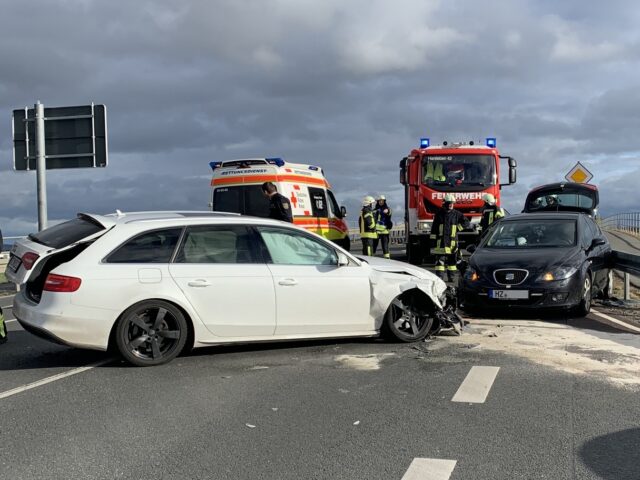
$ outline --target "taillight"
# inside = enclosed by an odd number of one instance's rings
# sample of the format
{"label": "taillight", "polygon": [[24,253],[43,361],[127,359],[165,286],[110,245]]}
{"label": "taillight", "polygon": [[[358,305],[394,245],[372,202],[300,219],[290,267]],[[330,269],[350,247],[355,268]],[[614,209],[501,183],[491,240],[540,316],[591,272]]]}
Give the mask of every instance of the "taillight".
{"label": "taillight", "polygon": [[21,259],[23,265],[26,270],[30,270],[39,257],[39,255],[35,253],[31,252],[28,252],[23,255]]}
{"label": "taillight", "polygon": [[44,288],[45,291],[56,292],[73,292],[78,290],[81,284],[81,279],[75,277],[60,275],[49,273],[45,281]]}

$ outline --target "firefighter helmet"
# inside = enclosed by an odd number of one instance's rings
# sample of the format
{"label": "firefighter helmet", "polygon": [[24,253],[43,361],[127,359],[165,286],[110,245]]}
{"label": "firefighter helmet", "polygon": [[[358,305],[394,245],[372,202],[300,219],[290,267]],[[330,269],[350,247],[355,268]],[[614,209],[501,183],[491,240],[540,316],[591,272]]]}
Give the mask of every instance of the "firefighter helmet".
{"label": "firefighter helmet", "polygon": [[485,193],[482,198],[484,202],[490,205],[495,205],[496,201],[495,197],[491,194],[489,193]]}
{"label": "firefighter helmet", "polygon": [[386,196],[382,194],[380,194],[379,196],[378,194],[377,200],[386,200]]}
{"label": "firefighter helmet", "polygon": [[454,194],[449,193],[445,195],[444,199],[444,203],[455,203],[456,199]]}
{"label": "firefighter helmet", "polygon": [[369,196],[365,196],[362,203],[363,206],[368,206],[374,203],[375,203],[376,200],[372,196],[368,195]]}

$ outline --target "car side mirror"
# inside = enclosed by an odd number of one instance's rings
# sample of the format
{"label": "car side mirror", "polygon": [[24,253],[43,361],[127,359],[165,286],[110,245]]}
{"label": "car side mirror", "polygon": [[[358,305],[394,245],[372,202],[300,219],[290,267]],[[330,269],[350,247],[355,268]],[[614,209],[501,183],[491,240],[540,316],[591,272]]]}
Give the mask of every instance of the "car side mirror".
{"label": "car side mirror", "polygon": [[470,254],[472,254],[476,251],[477,247],[475,244],[471,244],[467,246],[466,246],[465,250]]}
{"label": "car side mirror", "polygon": [[591,249],[598,247],[606,244],[606,241],[602,238],[594,238],[591,243],[590,248]]}
{"label": "car side mirror", "polygon": [[350,263],[349,258],[344,253],[340,252],[337,253],[338,257],[338,265],[339,267],[348,266]]}
{"label": "car side mirror", "polygon": [[340,208],[340,212],[343,218],[347,216],[347,211],[345,206],[341,206]]}

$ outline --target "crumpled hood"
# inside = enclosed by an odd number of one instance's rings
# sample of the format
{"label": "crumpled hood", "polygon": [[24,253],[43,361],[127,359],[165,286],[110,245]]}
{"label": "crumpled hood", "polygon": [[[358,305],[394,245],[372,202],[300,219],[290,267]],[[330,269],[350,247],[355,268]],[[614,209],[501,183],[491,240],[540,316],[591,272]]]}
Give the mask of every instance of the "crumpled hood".
{"label": "crumpled hood", "polygon": [[370,265],[375,271],[394,273],[402,273],[411,275],[421,279],[434,281],[435,282],[441,282],[446,289],[446,284],[434,274],[425,269],[403,262],[378,257],[360,256],[355,256],[360,260]]}
{"label": "crumpled hood", "polygon": [[443,309],[442,299],[447,287],[445,282],[432,273],[419,267],[407,263],[376,257],[356,256],[371,268],[370,280],[372,291],[371,315],[376,319],[376,325],[380,326],[383,320],[383,316],[392,300],[403,292],[414,289],[419,289],[427,295],[438,309]]}

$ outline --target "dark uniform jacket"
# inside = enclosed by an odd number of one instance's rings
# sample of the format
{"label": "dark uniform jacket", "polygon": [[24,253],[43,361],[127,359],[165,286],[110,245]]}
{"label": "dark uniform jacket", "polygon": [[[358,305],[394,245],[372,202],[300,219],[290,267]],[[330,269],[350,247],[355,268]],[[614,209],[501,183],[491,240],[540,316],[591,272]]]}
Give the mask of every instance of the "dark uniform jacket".
{"label": "dark uniform jacket", "polygon": [[269,218],[285,221],[293,223],[293,216],[290,201],[284,196],[278,193],[276,193],[270,197],[270,209]]}
{"label": "dark uniform jacket", "polygon": [[431,253],[440,254],[449,254],[454,253],[457,249],[457,237],[458,231],[470,227],[470,221],[459,211],[454,209],[450,210],[441,208],[437,213],[432,224],[432,228],[430,238],[436,241]]}
{"label": "dark uniform jacket", "polygon": [[361,238],[377,238],[376,227],[375,213],[372,208],[367,206],[362,208],[361,213],[359,219],[359,226],[360,234]]}
{"label": "dark uniform jacket", "polygon": [[480,224],[482,235],[486,234],[487,231],[490,225],[496,220],[504,217],[504,213],[503,209],[495,205],[485,205],[482,210],[482,216]]}

